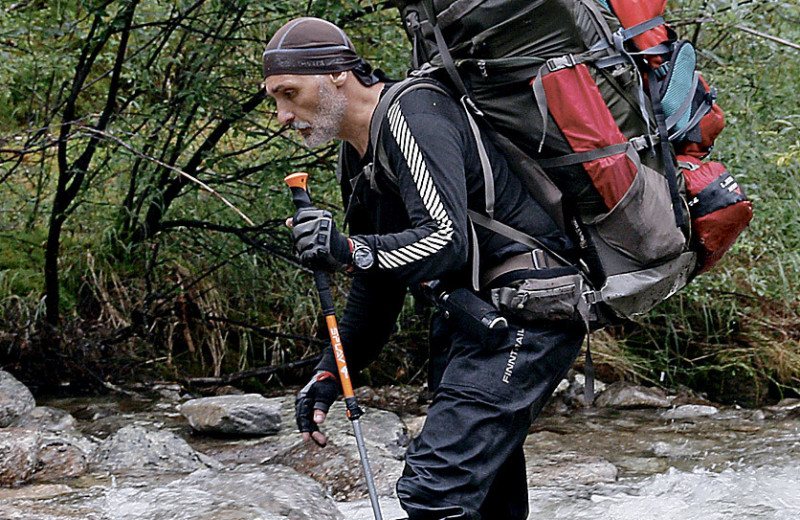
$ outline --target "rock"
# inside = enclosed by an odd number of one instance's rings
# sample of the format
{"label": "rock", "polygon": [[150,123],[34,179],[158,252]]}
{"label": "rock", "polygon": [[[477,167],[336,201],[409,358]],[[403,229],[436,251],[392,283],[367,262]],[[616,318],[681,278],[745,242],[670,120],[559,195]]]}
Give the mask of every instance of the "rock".
{"label": "rock", "polygon": [[794,398],[784,398],[775,405],[766,407],[767,410],[775,413],[782,414],[791,412],[796,411],[800,411],[800,399]]}
{"label": "rock", "polygon": [[244,395],[229,395],[201,398],[188,401],[181,405],[180,412],[189,422],[192,428],[199,432],[216,434],[263,435],[277,434],[281,424],[281,417],[280,408],[282,399],[278,398],[268,399],[258,394],[246,394]]}
{"label": "rock", "polygon": [[713,406],[705,405],[686,404],[667,410],[662,413],[662,416],[667,419],[679,420],[699,418],[700,417],[707,417],[719,413],[719,409]]}
{"label": "rock", "polygon": [[173,473],[188,472],[206,468],[218,468],[222,466],[214,459],[194,450],[181,438],[169,432],[148,430],[137,425],[130,425],[121,429],[103,442],[92,458],[90,467],[93,471],[122,472],[144,472]]}
{"label": "rock", "polygon": [[40,443],[38,459],[32,480],[47,482],[68,478],[78,477],[86,473],[93,454],[97,446],[95,442],[78,433],[61,432],[57,433],[44,433]]}
{"label": "rock", "polygon": [[[568,381],[566,388],[563,391],[563,398],[566,405],[573,407],[586,407],[585,390],[585,375],[581,373],[574,373],[560,383],[558,388],[563,388],[564,381]],[[595,397],[606,390],[607,385],[601,381],[595,379],[594,384],[594,389]]]}
{"label": "rock", "polygon": [[77,421],[72,415],[65,411],[60,409],[49,407],[35,407],[28,413],[18,418],[14,423],[15,427],[44,430],[53,432],[70,430],[74,430],[77,425]]}
{"label": "rock", "polygon": [[35,470],[38,456],[41,437],[41,433],[36,430],[17,428],[5,428],[0,431],[0,486],[7,487],[17,486],[29,480]]}
{"label": "rock", "polygon": [[160,383],[152,386],[151,391],[155,393],[160,398],[169,401],[181,401],[182,389],[179,383]]}
{"label": "rock", "polygon": [[526,464],[528,486],[578,485],[586,485],[604,482],[613,482],[617,479],[618,470],[615,465],[601,457],[588,455],[575,452],[559,452],[536,458],[530,457]]}
{"label": "rock", "polygon": [[11,426],[17,419],[31,411],[35,406],[35,400],[29,389],[8,372],[0,370],[0,428]]}
{"label": "rock", "polygon": [[301,520],[344,520],[335,504],[319,484],[312,479],[283,466],[268,466],[257,472],[217,472],[209,470],[199,470],[185,477],[166,484],[153,484],[111,488],[105,500],[106,508],[104,517],[113,520],[133,520],[190,519],[194,520],[249,519],[278,520],[282,519]]}
{"label": "rock", "polygon": [[[312,477],[326,486],[329,493],[338,501],[362,499],[368,496],[352,426],[346,416],[344,404],[338,400],[331,408],[326,421],[320,428],[328,436],[328,446],[320,448],[312,443],[293,443],[290,448],[269,458],[267,462],[285,465]],[[404,465],[402,461],[409,440],[407,429],[398,416],[390,412],[373,409],[366,409],[360,421],[377,490],[380,495],[389,496],[394,493],[394,487]],[[290,431],[285,434],[298,437],[297,431]]]}
{"label": "rock", "polygon": [[597,407],[628,408],[668,408],[672,405],[663,391],[654,387],[647,388],[623,382],[617,382],[607,387],[605,391],[598,396],[595,403]]}
{"label": "rock", "polygon": [[93,422],[115,416],[120,415],[119,411],[111,407],[95,404],[94,404],[74,410],[73,415],[79,420],[87,422]]}

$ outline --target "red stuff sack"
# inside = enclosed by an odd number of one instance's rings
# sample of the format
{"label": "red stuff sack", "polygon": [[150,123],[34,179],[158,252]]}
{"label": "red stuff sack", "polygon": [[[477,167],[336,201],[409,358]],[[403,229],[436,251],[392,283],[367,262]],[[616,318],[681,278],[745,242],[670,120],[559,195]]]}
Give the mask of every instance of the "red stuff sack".
{"label": "red stuff sack", "polygon": [[698,274],[705,272],[716,264],[748,225],[753,216],[752,205],[734,178],[720,162],[703,162],[693,156],[681,155],[676,158],[685,176],[688,203],[692,222],[694,248],[698,254]]}

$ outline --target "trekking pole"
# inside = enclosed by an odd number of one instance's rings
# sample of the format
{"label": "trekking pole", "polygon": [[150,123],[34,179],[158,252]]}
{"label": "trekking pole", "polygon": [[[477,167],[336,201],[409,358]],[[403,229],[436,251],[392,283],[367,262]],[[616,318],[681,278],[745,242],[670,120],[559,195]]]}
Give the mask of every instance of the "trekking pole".
{"label": "trekking pole", "polygon": [[[352,424],[373,511],[376,520],[383,520],[361,428],[359,418],[363,413],[357,403],[345,358],[334,309],[333,301],[330,289],[328,275],[324,270],[319,269],[314,271],[315,283],[334,352],[344,396],[348,417]],[[304,172],[298,172],[287,176],[284,180],[291,189],[295,206],[299,209],[311,206],[311,202],[306,189],[307,185],[308,174]]]}

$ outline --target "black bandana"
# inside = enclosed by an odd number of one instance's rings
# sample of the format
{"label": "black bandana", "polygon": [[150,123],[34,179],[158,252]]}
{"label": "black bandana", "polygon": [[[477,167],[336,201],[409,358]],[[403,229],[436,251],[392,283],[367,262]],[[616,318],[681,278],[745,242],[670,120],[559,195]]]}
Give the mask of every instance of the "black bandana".
{"label": "black bandana", "polygon": [[316,18],[298,18],[287,23],[277,31],[268,44],[263,54],[263,77],[280,74],[299,74],[303,75],[336,73],[351,70],[363,85],[370,86],[379,81],[369,64],[356,54],[353,44],[341,29],[329,22]]}

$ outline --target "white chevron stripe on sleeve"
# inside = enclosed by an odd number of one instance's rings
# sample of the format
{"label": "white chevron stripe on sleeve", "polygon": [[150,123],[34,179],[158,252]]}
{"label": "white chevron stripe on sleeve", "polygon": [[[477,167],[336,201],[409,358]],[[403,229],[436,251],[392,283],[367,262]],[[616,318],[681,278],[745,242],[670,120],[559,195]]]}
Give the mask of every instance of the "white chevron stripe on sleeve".
{"label": "white chevron stripe on sleeve", "polygon": [[415,242],[391,251],[378,251],[378,261],[380,267],[389,269],[400,267],[432,255],[443,249],[451,242],[455,227],[446,212],[440,198],[415,139],[408,128],[407,123],[397,102],[388,110],[388,117],[392,133],[405,159],[416,187],[424,206],[433,220],[437,225],[437,230]]}

